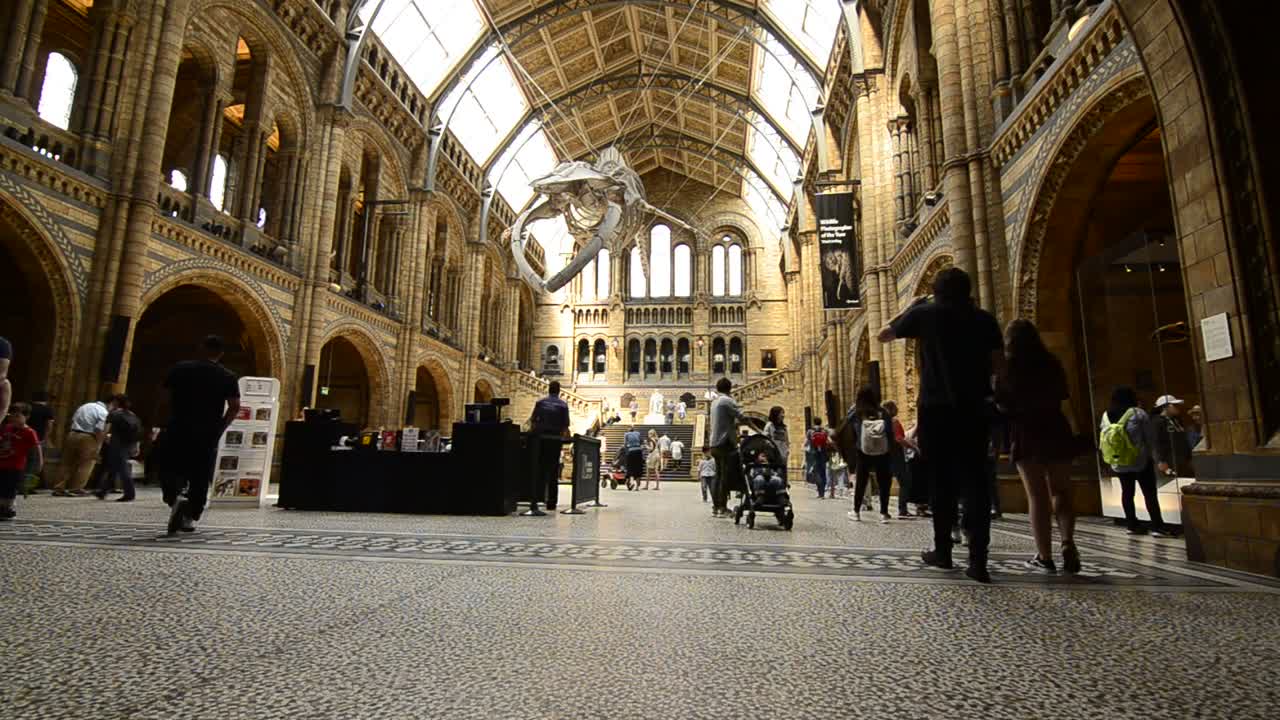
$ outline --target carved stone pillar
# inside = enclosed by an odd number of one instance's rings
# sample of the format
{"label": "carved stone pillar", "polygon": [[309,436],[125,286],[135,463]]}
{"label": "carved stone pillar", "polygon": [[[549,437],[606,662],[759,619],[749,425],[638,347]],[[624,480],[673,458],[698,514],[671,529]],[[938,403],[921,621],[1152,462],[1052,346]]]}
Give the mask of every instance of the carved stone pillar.
{"label": "carved stone pillar", "polygon": [[23,55],[21,68],[17,79],[16,94],[29,100],[37,95],[35,84],[37,80],[35,72],[42,38],[44,24],[48,8],[48,0],[36,0],[28,30],[27,41]]}
{"label": "carved stone pillar", "polygon": [[36,0],[16,0],[16,4],[6,14],[9,25],[5,41],[3,58],[0,62],[0,94],[16,95],[18,79],[20,74],[25,50],[31,36],[32,23]]}

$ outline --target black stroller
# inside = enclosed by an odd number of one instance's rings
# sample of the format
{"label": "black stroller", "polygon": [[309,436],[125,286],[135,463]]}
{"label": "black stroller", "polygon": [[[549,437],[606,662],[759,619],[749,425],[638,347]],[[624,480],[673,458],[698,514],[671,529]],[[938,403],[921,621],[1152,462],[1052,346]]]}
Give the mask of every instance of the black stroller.
{"label": "black stroller", "polygon": [[787,468],[776,445],[764,435],[752,435],[742,440],[739,451],[742,462],[742,470],[747,490],[742,494],[740,503],[734,510],[735,524],[739,524],[745,514],[748,528],[754,528],[756,512],[772,512],[783,529],[792,530],[794,520],[794,512],[788,491]]}

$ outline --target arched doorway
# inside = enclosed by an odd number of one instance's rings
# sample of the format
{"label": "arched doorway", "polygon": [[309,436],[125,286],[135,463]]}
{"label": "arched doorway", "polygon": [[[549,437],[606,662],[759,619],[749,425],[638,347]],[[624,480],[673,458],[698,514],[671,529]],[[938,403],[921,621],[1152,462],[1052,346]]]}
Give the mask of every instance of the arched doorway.
{"label": "arched doorway", "polygon": [[178,362],[198,357],[198,344],[208,335],[215,334],[223,338],[226,348],[223,364],[239,376],[266,376],[271,374],[269,341],[266,334],[256,321],[248,320],[222,295],[210,288],[195,284],[182,284],[165,292],[148,304],[137,322],[132,341],[125,392],[130,395],[136,412],[145,424],[158,425],[168,417],[168,395],[161,386],[168,369]]}
{"label": "arched doorway", "polygon": [[491,401],[495,394],[492,386],[486,379],[478,379],[475,385],[474,392],[474,402],[479,403],[487,403]]}
{"label": "arched doorway", "polygon": [[414,393],[413,424],[422,429],[443,431],[450,427],[452,395],[447,376],[444,372],[432,369],[426,365],[417,367]]}
{"label": "arched doorway", "polygon": [[368,427],[372,400],[370,373],[363,356],[353,341],[341,336],[337,336],[329,340],[321,349],[319,370],[317,378],[316,407],[337,409],[343,420],[364,427]]}
{"label": "arched doorway", "polygon": [[[69,290],[50,271],[52,256],[44,239],[37,231],[17,210],[0,200],[0,287],[4,288],[10,300],[0,312],[0,332],[12,343],[15,352],[8,375],[14,401],[28,401],[36,391],[59,391],[55,369],[71,361],[69,357],[58,358],[59,341],[66,342],[66,338],[59,338],[59,320],[70,320],[63,315],[71,312]],[[42,263],[41,251],[48,255]]]}

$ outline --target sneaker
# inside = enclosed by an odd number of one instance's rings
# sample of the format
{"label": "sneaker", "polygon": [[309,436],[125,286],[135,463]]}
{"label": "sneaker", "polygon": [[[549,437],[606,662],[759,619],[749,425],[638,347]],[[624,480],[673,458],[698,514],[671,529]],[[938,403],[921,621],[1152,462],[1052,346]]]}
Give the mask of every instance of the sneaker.
{"label": "sneaker", "polygon": [[1000,520],[1003,518],[1003,514],[1000,512],[993,512],[990,517],[991,520]]}
{"label": "sneaker", "polygon": [[890,515],[886,513],[880,513],[880,520],[881,524],[886,524],[890,522]]}
{"label": "sneaker", "polygon": [[71,495],[68,491],[61,489],[56,489],[51,492],[52,497],[68,497]]}
{"label": "sneaker", "polygon": [[122,495],[121,497],[116,499],[115,502],[131,502],[135,500],[135,496],[131,495]]}
{"label": "sneaker", "polygon": [[173,536],[186,525],[190,525],[190,521],[186,514],[186,507],[187,501],[180,497],[173,504],[167,526],[167,535]]}
{"label": "sneaker", "polygon": [[897,516],[898,520],[907,520],[912,519],[916,517],[909,512],[899,512]]}
{"label": "sneaker", "polygon": [[1172,538],[1176,537],[1176,533],[1172,528],[1164,527],[1159,528],[1153,528],[1150,532],[1151,536],[1155,538]]}
{"label": "sneaker", "polygon": [[1064,573],[1073,574],[1079,573],[1082,569],[1082,565],[1078,549],[1072,544],[1064,544],[1062,548]]}
{"label": "sneaker", "polygon": [[1139,526],[1134,526],[1126,528],[1126,534],[1135,536],[1146,535],[1148,532],[1146,528]]}
{"label": "sneaker", "polygon": [[965,575],[971,579],[983,584],[990,584],[992,580],[991,576],[986,567],[970,566],[965,570]]}
{"label": "sneaker", "polygon": [[0,520],[13,520],[16,516],[16,510],[11,507],[7,508],[0,508]]}
{"label": "sneaker", "polygon": [[847,513],[847,518],[851,521],[860,522],[861,520],[860,511],[851,511]]}
{"label": "sneaker", "polygon": [[949,570],[954,569],[954,565],[950,557],[943,557],[935,550],[930,550],[921,552],[921,558],[924,563],[929,566],[941,569]]}
{"label": "sneaker", "polygon": [[79,497],[83,497],[89,495],[88,491],[81,489],[73,490],[68,492],[70,496]]}
{"label": "sneaker", "polygon": [[1034,557],[1026,561],[1025,564],[1028,568],[1041,571],[1052,574],[1056,574],[1057,570],[1055,563],[1051,560],[1042,559],[1038,554]]}

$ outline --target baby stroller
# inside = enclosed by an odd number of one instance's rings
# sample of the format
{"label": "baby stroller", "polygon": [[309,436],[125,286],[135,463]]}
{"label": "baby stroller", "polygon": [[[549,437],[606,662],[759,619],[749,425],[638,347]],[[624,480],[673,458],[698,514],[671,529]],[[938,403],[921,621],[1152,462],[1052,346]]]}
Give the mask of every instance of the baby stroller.
{"label": "baby stroller", "polygon": [[610,465],[602,467],[601,488],[608,487],[615,490],[619,484],[625,484],[627,480],[624,462],[621,458],[617,458]]}
{"label": "baby stroller", "polygon": [[752,435],[742,441],[740,447],[743,474],[747,489],[734,512],[735,525],[739,523],[745,514],[748,528],[754,528],[756,512],[772,512],[782,528],[789,531],[793,527],[794,513],[788,490],[789,484],[786,479],[787,468],[777,447],[771,440],[762,435]]}

